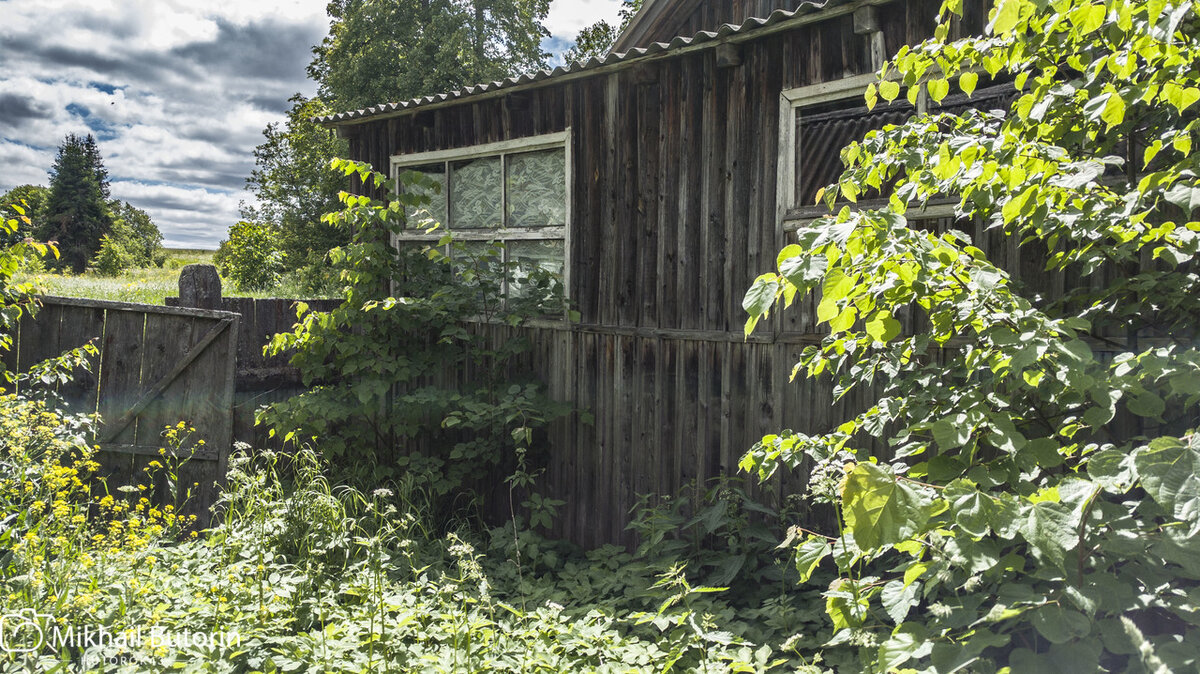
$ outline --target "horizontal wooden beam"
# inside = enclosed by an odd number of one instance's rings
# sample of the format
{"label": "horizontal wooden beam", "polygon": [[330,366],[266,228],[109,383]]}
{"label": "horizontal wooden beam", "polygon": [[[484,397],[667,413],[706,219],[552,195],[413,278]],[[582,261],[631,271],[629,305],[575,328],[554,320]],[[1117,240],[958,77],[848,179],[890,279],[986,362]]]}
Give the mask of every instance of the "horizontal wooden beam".
{"label": "horizontal wooden beam", "polygon": [[81,307],[120,311],[130,311],[142,313],[221,319],[227,319],[238,315],[230,312],[212,310],[121,302],[80,298],[44,295],[37,298],[44,304]]}

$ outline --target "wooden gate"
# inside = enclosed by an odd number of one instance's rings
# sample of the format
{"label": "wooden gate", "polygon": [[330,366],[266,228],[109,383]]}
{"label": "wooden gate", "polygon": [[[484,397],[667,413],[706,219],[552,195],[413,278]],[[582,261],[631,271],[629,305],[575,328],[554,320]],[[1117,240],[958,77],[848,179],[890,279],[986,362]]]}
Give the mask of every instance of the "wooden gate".
{"label": "wooden gate", "polygon": [[[194,491],[187,509],[204,519],[217,494],[216,486],[224,477],[232,443],[233,405],[239,315],[235,313],[46,296],[36,316],[22,319],[10,358],[18,371],[24,372],[37,363],[92,341],[100,351],[88,371],[78,371],[73,381],[58,389],[72,411],[100,414],[93,441],[101,447],[100,461],[111,482],[138,484],[151,461],[162,460],[162,450],[168,451],[177,463],[186,459],[178,473],[178,484]],[[182,422],[195,429],[177,456],[163,439],[164,428]]]}

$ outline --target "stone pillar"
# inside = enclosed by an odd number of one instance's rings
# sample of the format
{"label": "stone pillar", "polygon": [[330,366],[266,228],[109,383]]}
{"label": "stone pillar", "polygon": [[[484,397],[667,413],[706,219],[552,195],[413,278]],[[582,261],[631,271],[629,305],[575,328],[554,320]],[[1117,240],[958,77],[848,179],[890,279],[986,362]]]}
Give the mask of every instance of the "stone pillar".
{"label": "stone pillar", "polygon": [[184,267],[181,271],[179,279],[179,306],[213,310],[220,310],[222,306],[222,289],[219,274],[215,266],[204,264],[192,264]]}

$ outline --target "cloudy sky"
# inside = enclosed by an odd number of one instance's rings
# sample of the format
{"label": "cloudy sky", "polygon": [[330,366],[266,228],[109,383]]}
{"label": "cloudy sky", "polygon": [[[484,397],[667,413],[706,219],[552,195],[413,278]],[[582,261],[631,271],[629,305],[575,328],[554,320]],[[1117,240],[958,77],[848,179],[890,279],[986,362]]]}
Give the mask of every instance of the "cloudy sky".
{"label": "cloudy sky", "polygon": [[[249,198],[244,181],[254,166],[252,153],[267,123],[284,119],[288,98],[297,92],[312,96],[316,86],[304,76],[313,47],[327,33],[326,0],[0,0],[0,194],[20,184],[48,184],[47,172],[66,133],[95,134],[111,180],[111,194],[149,212],[164,233],[166,246],[214,249],[238,215],[238,202]],[[621,0],[553,0],[546,26],[552,35],[544,47],[556,55],[567,49],[579,29],[600,19],[614,20]]]}

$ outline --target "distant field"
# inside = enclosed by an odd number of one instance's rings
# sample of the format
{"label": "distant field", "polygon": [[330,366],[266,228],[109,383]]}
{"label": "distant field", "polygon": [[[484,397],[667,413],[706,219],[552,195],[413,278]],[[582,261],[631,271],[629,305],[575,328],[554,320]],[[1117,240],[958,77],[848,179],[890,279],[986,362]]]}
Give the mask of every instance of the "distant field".
{"label": "distant field", "polygon": [[[204,263],[211,264],[215,251],[203,250],[167,249],[168,259],[162,268],[132,269],[117,277],[107,277],[95,274],[90,271],[78,276],[49,273],[37,274],[18,273],[16,282],[32,281],[42,294],[160,305],[164,303],[164,298],[178,296],[178,279],[181,268],[189,264]],[[302,297],[301,289],[285,284],[272,290],[251,293],[236,291],[228,280],[223,279],[223,293],[227,296],[260,297]]]}

